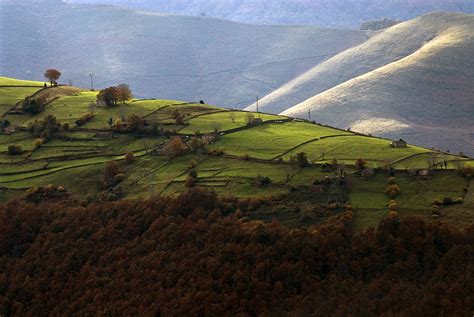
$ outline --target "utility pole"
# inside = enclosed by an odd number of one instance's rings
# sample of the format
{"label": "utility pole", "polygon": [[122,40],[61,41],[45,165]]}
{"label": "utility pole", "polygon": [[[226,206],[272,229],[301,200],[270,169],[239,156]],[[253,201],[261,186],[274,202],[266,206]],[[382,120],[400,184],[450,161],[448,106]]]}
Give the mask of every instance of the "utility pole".
{"label": "utility pole", "polygon": [[256,110],[259,116],[260,119],[259,106],[259,99],[260,98],[256,97]]}
{"label": "utility pole", "polygon": [[93,79],[94,73],[90,73],[89,75],[91,80],[91,91],[95,90],[94,89],[93,83]]}
{"label": "utility pole", "polygon": [[308,115],[310,122],[311,120],[311,109],[308,109]]}

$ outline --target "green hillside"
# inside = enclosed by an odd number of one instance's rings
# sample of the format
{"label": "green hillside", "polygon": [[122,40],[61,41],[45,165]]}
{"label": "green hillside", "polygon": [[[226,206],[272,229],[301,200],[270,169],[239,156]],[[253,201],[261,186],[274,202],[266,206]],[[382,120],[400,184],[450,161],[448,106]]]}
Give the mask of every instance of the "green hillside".
{"label": "green hillside", "polygon": [[[55,87],[29,92],[37,97],[47,93],[51,98],[43,111],[35,115],[22,113],[20,105],[5,113],[4,119],[11,123],[0,136],[0,200],[25,194],[29,188],[54,184],[64,186],[74,197],[88,200],[145,197],[161,194],[174,194],[184,191],[192,174],[192,185],[210,188],[223,196],[252,197],[278,197],[285,200],[287,206],[304,201],[326,205],[331,199],[331,191],[326,188],[320,192],[310,190],[311,186],[326,182],[342,169],[350,181],[340,189],[340,195],[356,207],[356,224],[362,228],[374,224],[386,214],[389,199],[385,193],[389,168],[392,167],[401,189],[399,197],[399,212],[413,212],[428,215],[432,201],[449,197],[456,198],[464,196],[463,188],[468,186],[465,178],[458,176],[458,168],[474,164],[471,159],[409,145],[403,148],[390,147],[391,141],[342,130],[284,116],[229,110],[210,105],[166,100],[132,100],[114,107],[96,106],[96,93],[72,87]],[[276,215],[268,215],[263,211],[254,216],[260,220],[276,218],[290,226],[306,225],[319,220],[309,211],[296,212],[290,208]],[[104,168],[109,161],[116,161],[120,169],[120,179],[111,186],[104,186]],[[436,173],[428,179],[409,177],[407,171],[431,167]],[[357,159],[365,159],[368,174],[374,169],[377,174],[361,177],[355,166]],[[55,116],[54,128],[47,138],[38,129],[42,122],[52,122],[51,116]],[[183,147],[176,155],[168,149],[179,138]],[[11,92],[21,101],[25,93],[20,85]],[[13,144],[22,148],[17,154],[8,153]],[[126,153],[134,153],[135,160],[126,159]],[[11,96],[2,92],[2,100]],[[46,141],[38,145],[38,138],[42,138]],[[308,160],[296,158],[306,156]],[[139,122],[136,129],[133,122]]]}
{"label": "green hillside", "polygon": [[472,106],[474,98],[474,69],[472,61],[472,53],[474,49],[474,15],[436,12],[405,22],[376,33],[367,42],[343,52],[295,79],[260,101],[260,109],[270,112],[278,112],[284,115],[307,118],[310,110],[312,117],[321,122],[339,127],[350,127],[356,131],[375,134],[387,137],[403,137],[414,143],[458,153],[462,151],[470,155],[474,155],[474,111]]}

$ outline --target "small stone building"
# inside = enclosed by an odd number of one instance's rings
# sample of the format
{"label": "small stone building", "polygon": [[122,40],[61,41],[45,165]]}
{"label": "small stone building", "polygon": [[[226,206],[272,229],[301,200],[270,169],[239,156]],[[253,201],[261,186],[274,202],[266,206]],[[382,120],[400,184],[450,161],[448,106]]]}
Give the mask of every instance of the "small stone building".
{"label": "small stone building", "polygon": [[402,139],[398,139],[400,140],[393,141],[391,144],[391,147],[398,148],[403,148],[407,147],[407,142]]}

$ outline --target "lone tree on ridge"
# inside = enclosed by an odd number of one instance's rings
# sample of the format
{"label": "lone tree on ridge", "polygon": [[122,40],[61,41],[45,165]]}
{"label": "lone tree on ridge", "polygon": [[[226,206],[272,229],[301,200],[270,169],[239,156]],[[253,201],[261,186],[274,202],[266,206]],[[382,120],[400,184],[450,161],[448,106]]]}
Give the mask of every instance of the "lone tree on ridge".
{"label": "lone tree on ridge", "polygon": [[56,82],[61,76],[61,72],[55,69],[49,69],[45,71],[44,76],[44,77],[48,79],[51,85],[51,86],[56,83]]}

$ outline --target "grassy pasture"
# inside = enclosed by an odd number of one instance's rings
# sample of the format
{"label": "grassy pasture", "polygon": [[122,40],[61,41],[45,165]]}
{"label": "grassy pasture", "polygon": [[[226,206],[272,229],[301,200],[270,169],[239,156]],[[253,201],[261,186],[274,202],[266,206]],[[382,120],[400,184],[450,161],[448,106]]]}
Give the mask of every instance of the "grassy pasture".
{"label": "grassy pasture", "polygon": [[439,166],[446,161],[449,169],[456,169],[460,166],[469,165],[469,159],[459,157],[459,156],[452,155],[441,153],[433,152],[431,153],[423,153],[406,159],[402,159],[394,164],[392,165],[397,169],[407,169],[426,168],[430,168],[430,162],[435,162]]}
{"label": "grassy pasture", "polygon": [[406,148],[393,148],[389,146],[391,142],[388,140],[354,135],[351,136],[333,137],[314,141],[298,148],[284,156],[287,160],[290,155],[294,155],[299,152],[306,152],[310,161],[329,161],[336,158],[340,163],[353,164],[358,158],[362,158],[368,161],[369,165],[375,167],[382,167],[385,161],[390,162],[415,154],[429,152],[429,150],[411,145]]}
{"label": "grassy pasture", "polygon": [[[69,131],[62,131],[54,138],[37,149],[33,147],[34,138],[30,133],[18,131],[10,135],[0,134],[0,200],[17,195],[31,186],[42,186],[52,183],[63,185],[77,197],[96,196],[101,189],[102,173],[105,163],[111,160],[117,160],[126,176],[120,186],[128,197],[149,197],[160,193],[173,195],[183,191],[191,166],[198,172],[197,186],[210,188],[220,195],[231,195],[241,197],[290,195],[288,199],[308,201],[308,206],[302,208],[302,213],[296,212],[294,206],[282,208],[275,214],[269,214],[264,210],[258,211],[252,218],[268,221],[274,218],[291,227],[308,225],[317,221],[321,215],[313,214],[314,204],[321,203],[316,196],[307,192],[304,188],[332,173],[322,172],[320,167],[314,166],[302,169],[277,161],[280,157],[285,160],[299,152],[306,152],[310,160],[321,163],[335,159],[348,165],[347,172],[351,177],[353,185],[350,200],[355,208],[355,225],[357,231],[377,224],[387,212],[388,198],[385,193],[387,175],[379,174],[367,180],[353,175],[354,170],[350,167],[358,157],[368,160],[370,166],[382,166],[386,160],[399,170],[427,167],[429,158],[435,157],[437,162],[447,161],[449,169],[457,169],[460,159],[464,165],[474,165],[473,160],[463,159],[458,156],[435,152],[415,146],[399,149],[389,147],[390,141],[376,138],[371,138],[298,120],[278,123],[267,123],[221,136],[210,148],[223,150],[225,154],[238,157],[249,155],[249,160],[226,156],[194,155],[188,154],[170,161],[166,157],[146,155],[147,150],[165,145],[170,138],[160,137],[137,137],[130,134],[117,134],[111,138],[96,137],[98,130],[109,130],[108,118],[119,119],[135,114],[144,118],[150,123],[158,123],[167,130],[176,130],[178,134],[208,133],[213,131],[217,123],[219,131],[225,131],[246,126],[246,112],[227,110],[208,105],[186,104],[179,101],[161,100],[134,100],[113,108],[93,107],[95,117],[79,129],[74,129],[76,120],[91,110],[90,104],[96,102],[96,92],[69,90],[65,87],[50,91],[62,96],[47,107],[45,112],[35,116],[27,115],[7,115],[12,124],[26,124],[52,113],[61,123],[68,122],[73,129]],[[426,180],[408,177],[405,173],[397,172],[397,183],[401,188],[401,194],[397,199],[401,216],[413,214],[428,215],[432,200],[447,197],[456,198],[462,196],[462,190],[467,184],[455,171],[439,171],[431,178]],[[9,156],[6,152],[9,144],[20,144],[25,152],[17,156]],[[257,186],[254,181],[257,176],[271,178],[271,185],[264,187]],[[123,155],[130,151],[134,152],[137,160],[132,164],[125,164]],[[278,115],[260,114],[263,121],[287,119]],[[184,124],[177,125],[172,115],[177,110],[184,119]],[[27,95],[34,93],[38,89],[18,87],[11,90],[33,89]],[[9,94],[3,90],[0,86],[0,96]],[[468,215],[463,208],[459,214]],[[233,123],[231,114],[236,116]],[[290,192],[292,187],[298,191]]]}
{"label": "grassy pasture", "polygon": [[6,77],[0,77],[0,86],[34,86],[43,87],[43,86],[45,82],[33,81],[27,80],[23,80]]}
{"label": "grassy pasture", "polygon": [[[201,133],[212,133],[217,126],[218,131],[225,131],[245,126],[247,125],[247,113],[240,111],[224,111],[222,112],[212,113],[196,117],[191,119],[187,122],[189,125],[179,131],[180,133],[187,134],[191,134],[196,132],[197,130]],[[260,118],[264,121],[273,120],[286,119],[286,117],[276,115],[266,114],[260,114]],[[253,117],[259,117],[256,113]],[[231,121],[233,117],[234,121]]]}
{"label": "grassy pasture", "polygon": [[349,135],[351,133],[304,122],[286,122],[284,123],[270,123],[233,133],[228,134],[220,138],[212,147],[223,149],[226,154],[237,156],[249,155],[254,158],[265,159],[271,160],[281,155],[295,147],[305,142],[318,138],[335,135]]}
{"label": "grassy pasture", "polygon": [[18,103],[27,97],[32,95],[41,88],[27,87],[0,87],[0,115],[5,113]]}

